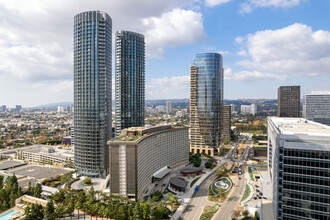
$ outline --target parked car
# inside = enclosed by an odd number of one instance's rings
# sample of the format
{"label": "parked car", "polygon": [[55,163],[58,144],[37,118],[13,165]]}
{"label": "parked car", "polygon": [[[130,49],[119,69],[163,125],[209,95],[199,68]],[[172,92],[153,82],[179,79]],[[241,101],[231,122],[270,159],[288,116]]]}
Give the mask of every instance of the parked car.
{"label": "parked car", "polygon": [[156,187],[159,185],[156,183],[155,186]]}

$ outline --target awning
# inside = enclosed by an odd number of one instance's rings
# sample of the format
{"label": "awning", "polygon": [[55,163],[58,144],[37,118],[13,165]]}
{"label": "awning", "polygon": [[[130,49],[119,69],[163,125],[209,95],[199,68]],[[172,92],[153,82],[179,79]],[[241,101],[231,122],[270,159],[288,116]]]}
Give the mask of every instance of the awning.
{"label": "awning", "polygon": [[161,168],[161,169],[156,172],[155,172],[153,176],[158,179],[161,179],[173,170],[174,169],[171,169],[166,166],[166,167]]}

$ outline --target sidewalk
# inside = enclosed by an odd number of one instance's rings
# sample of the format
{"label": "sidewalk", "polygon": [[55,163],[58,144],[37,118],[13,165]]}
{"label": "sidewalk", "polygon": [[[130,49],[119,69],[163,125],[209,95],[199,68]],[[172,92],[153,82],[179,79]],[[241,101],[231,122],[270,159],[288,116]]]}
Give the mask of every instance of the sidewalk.
{"label": "sidewalk", "polygon": [[221,161],[216,167],[211,170],[209,170],[203,175],[201,177],[192,187],[190,187],[189,191],[179,198],[180,200],[183,199],[184,201],[179,207],[176,212],[175,212],[171,218],[171,220],[175,220],[179,219],[183,212],[184,212],[192,197],[195,192],[194,188],[195,188],[196,185],[201,185],[207,177],[208,177],[213,173],[221,166],[227,162],[228,161]]}

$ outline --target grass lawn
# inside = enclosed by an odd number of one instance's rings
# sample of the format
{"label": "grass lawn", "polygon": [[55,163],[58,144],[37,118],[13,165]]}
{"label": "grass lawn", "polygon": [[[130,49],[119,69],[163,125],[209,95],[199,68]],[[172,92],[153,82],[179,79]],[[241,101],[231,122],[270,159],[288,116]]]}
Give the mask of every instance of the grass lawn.
{"label": "grass lawn", "polygon": [[191,187],[202,177],[198,177],[196,178],[190,183],[190,187]]}
{"label": "grass lawn", "polygon": [[255,181],[253,174],[253,172],[251,168],[252,167],[248,167],[248,172],[251,180],[254,181]]}
{"label": "grass lawn", "polygon": [[218,210],[218,206],[216,205],[212,206],[205,206],[203,210],[203,212],[199,219],[202,220],[211,220],[213,216],[216,212]]}
{"label": "grass lawn", "polygon": [[249,185],[247,183],[245,186],[245,190],[243,195],[241,201],[244,201],[249,195],[251,191],[251,189]]}

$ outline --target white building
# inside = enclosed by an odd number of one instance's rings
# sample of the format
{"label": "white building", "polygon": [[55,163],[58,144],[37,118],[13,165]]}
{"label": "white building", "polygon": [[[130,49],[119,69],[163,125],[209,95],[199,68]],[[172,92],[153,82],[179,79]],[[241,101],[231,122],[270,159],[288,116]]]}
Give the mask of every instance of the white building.
{"label": "white building", "polygon": [[165,106],[160,105],[162,106],[156,106],[157,112],[158,113],[165,113]]}
{"label": "white building", "polygon": [[309,94],[304,95],[303,100],[303,110],[302,115],[303,113],[303,118],[324,124],[329,125],[330,125],[330,91],[323,91],[321,92],[313,92]]}
{"label": "white building", "polygon": [[173,113],[173,107],[172,107],[173,105],[172,101],[166,101],[166,113],[169,114]]}
{"label": "white building", "polygon": [[330,177],[329,173],[330,167],[330,126],[328,126],[301,118],[268,117],[268,170],[272,188],[272,192],[274,219],[282,220],[287,219],[330,219]]}
{"label": "white building", "polygon": [[246,115],[246,114],[250,114],[254,115],[257,114],[257,106],[256,104],[253,104],[249,105],[241,105],[241,114]]}

